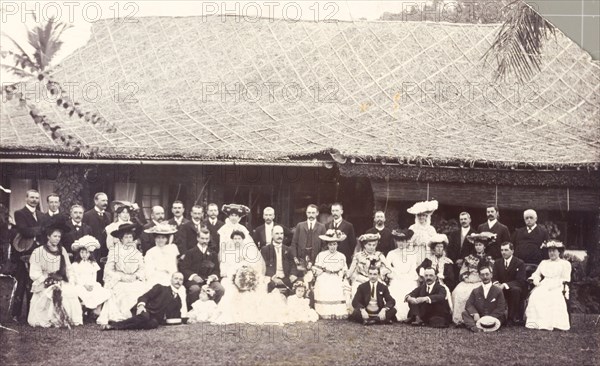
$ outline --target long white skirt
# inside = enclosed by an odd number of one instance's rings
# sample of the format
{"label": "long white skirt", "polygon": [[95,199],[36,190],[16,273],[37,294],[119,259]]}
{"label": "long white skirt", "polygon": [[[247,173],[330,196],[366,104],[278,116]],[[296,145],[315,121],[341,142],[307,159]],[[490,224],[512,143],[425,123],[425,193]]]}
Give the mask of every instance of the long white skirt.
{"label": "long white skirt", "polygon": [[[52,299],[54,286],[51,286],[33,294],[31,299],[28,317],[28,322],[31,326],[48,328],[49,327],[61,325]],[[61,282],[60,286],[62,293],[62,304],[66,314],[73,325],[79,325],[83,324],[81,303],[78,298],[76,290],[74,286],[66,282]]]}
{"label": "long white skirt", "polygon": [[463,324],[462,313],[465,309],[466,303],[473,289],[481,286],[481,282],[469,283],[464,281],[459,283],[452,293],[453,305],[453,312],[452,319],[455,324]]}
{"label": "long white skirt", "polygon": [[344,292],[344,284],[341,277],[337,274],[323,273],[318,276],[314,287],[315,309],[321,318],[328,319],[342,319],[348,317],[348,308],[346,302],[346,296]]}
{"label": "long white skirt", "polygon": [[133,282],[119,282],[110,290],[111,294],[110,298],[104,303],[101,313],[97,320],[98,325],[108,324],[108,321],[119,321],[127,319],[132,316],[131,309],[136,305],[138,298],[142,295],[149,289],[146,283],[141,281],[135,281]]}
{"label": "long white skirt", "polygon": [[111,295],[110,290],[106,289],[96,282],[93,285],[92,291],[88,291],[83,285],[76,286],[77,294],[84,306],[89,309],[94,309],[109,299]]}
{"label": "long white skirt", "polygon": [[294,321],[286,318],[286,302],[285,298],[279,291],[275,290],[270,293],[267,292],[267,284],[265,279],[259,279],[256,290],[250,291],[240,292],[236,286],[228,279],[223,279],[222,284],[225,289],[225,293],[217,306],[215,318],[208,320],[212,323],[221,324],[232,324],[237,323],[260,324],[280,325]]}
{"label": "long white skirt", "polygon": [[393,297],[396,303],[395,307],[397,311],[396,318],[397,316],[398,321],[402,321],[407,320],[408,316],[409,308],[408,303],[404,302],[406,295],[415,289],[418,285],[418,281],[413,279],[404,279],[400,278],[398,279],[392,279],[389,286],[390,295]]}
{"label": "long white skirt", "polygon": [[570,330],[569,316],[565,299],[562,293],[562,286],[557,288],[552,289],[547,286],[538,286],[532,290],[525,313],[526,321],[526,327],[533,329],[553,330],[555,328],[562,330]]}

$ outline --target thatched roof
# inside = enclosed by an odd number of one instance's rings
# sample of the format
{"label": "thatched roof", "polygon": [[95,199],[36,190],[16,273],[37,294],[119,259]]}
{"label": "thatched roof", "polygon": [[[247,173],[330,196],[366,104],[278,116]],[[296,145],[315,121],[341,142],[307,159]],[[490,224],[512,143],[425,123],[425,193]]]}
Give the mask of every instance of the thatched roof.
{"label": "thatched roof", "polygon": [[[41,100],[39,106],[51,120],[86,143],[99,148],[101,157],[221,159],[230,158],[253,160],[306,159],[332,150],[359,160],[382,158],[395,162],[423,160],[439,164],[485,162],[501,166],[523,163],[542,166],[590,165],[600,161],[600,68],[579,46],[559,32],[555,42],[552,38],[545,46],[543,69],[526,87],[510,82],[493,84],[493,69],[480,61],[496,35],[500,25],[484,25],[419,22],[291,22],[265,19],[249,22],[235,18],[207,17],[153,17],[137,19],[137,23],[102,21],[93,24],[91,40],[53,71],[55,81],[76,83],[73,96],[85,109],[95,111],[117,126],[117,133],[105,134],[100,128],[70,117],[54,102]],[[66,151],[13,102],[2,103],[0,138],[3,153],[31,151],[58,153]],[[102,97],[86,101],[81,94],[83,84],[100,86]],[[121,103],[115,103],[115,91],[119,85]],[[252,100],[258,86],[262,95]],[[95,90],[88,87],[88,100]]]}

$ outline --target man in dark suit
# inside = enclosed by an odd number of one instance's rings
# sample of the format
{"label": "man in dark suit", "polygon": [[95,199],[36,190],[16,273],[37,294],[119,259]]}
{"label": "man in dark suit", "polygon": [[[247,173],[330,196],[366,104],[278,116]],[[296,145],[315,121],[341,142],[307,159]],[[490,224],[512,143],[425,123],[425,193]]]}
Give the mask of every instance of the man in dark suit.
{"label": "man in dark suit", "polygon": [[63,214],[60,210],[60,204],[61,204],[59,195],[55,193],[50,193],[46,198],[48,209],[46,213],[45,213],[48,217],[52,217],[56,215]]}
{"label": "man in dark suit", "polygon": [[496,318],[501,323],[505,321],[506,303],[502,290],[498,287],[492,284],[492,269],[488,266],[483,266],[478,269],[482,285],[474,289],[468,299],[462,317],[466,327],[474,332],[483,331],[476,326],[476,322],[483,316],[490,316]]}
{"label": "man in dark suit", "polygon": [[207,284],[214,290],[215,294],[214,300],[218,303],[224,293],[224,289],[219,282],[220,272],[220,264],[217,252],[209,248],[210,238],[210,233],[206,227],[201,227],[200,231],[197,238],[197,244],[186,252],[180,264],[180,269],[184,276],[184,284],[188,292],[188,305],[190,305],[198,299],[203,285]]}
{"label": "man in dark suit", "polygon": [[[185,253],[196,246],[199,231],[202,226],[204,226],[203,217],[204,210],[202,206],[198,205],[194,205],[191,210],[191,220],[185,224],[181,225],[177,233],[176,233],[174,241],[178,247],[181,254]],[[216,248],[211,241],[210,247],[214,250],[219,247],[217,242]]]}
{"label": "man in dark suit", "polygon": [[389,228],[385,227],[385,222],[386,220],[384,211],[377,211],[374,216],[374,227],[366,231],[366,233],[371,233],[376,234],[377,232],[380,236],[379,245],[378,243],[377,250],[381,252],[386,256],[391,250],[396,249],[395,241],[392,235],[392,232]]}
{"label": "man in dark suit", "polygon": [[493,270],[493,284],[502,289],[508,306],[508,325],[517,325],[522,324],[523,312],[522,305],[527,293],[527,278],[525,264],[521,259],[513,256],[514,250],[514,245],[509,242],[501,246],[502,259],[495,260]]}
{"label": "man in dark suit", "polygon": [[317,206],[313,204],[307,205],[306,212],[307,220],[297,224],[292,237],[291,248],[294,258],[295,263],[305,268],[310,268],[314,263],[316,258],[323,246],[319,236],[325,234],[326,230],[325,226],[317,221],[317,217],[319,213]]}
{"label": "man in dark suit", "polygon": [[524,219],[526,226],[515,230],[512,237],[512,242],[515,247],[515,255],[526,263],[539,265],[542,260],[546,259],[545,252],[541,250],[541,245],[549,240],[549,235],[547,230],[537,224],[537,212],[531,209],[524,211]]}
{"label": "man in dark suit", "polygon": [[473,253],[474,249],[473,243],[466,239],[469,235],[475,232],[471,227],[471,218],[469,212],[461,212],[459,218],[461,228],[449,234],[449,242],[447,256],[455,263],[458,270],[462,265],[464,258]]}
{"label": "man in dark suit", "polygon": [[276,288],[281,290],[286,295],[296,280],[298,275],[297,269],[291,249],[283,244],[284,236],[284,231],[283,227],[279,225],[274,225],[272,233],[272,244],[265,245],[261,250],[261,255],[265,261],[266,267],[265,277],[271,278],[267,288],[269,293]]}
{"label": "man in dark suit", "polygon": [[272,243],[272,231],[273,227],[278,225],[282,227],[284,231],[284,237],[283,244],[286,246],[290,246],[292,237],[291,231],[286,227],[280,224],[275,223],[275,210],[271,207],[266,207],[263,211],[264,224],[259,226],[255,228],[252,234],[253,239],[258,248],[260,249],[267,245]]}
{"label": "man in dark suit", "polygon": [[510,234],[508,228],[504,225],[498,221],[499,215],[499,209],[495,206],[490,206],[486,208],[486,213],[488,221],[478,226],[478,233],[487,232],[495,233],[497,236],[495,240],[486,248],[486,253],[494,259],[500,258],[502,256],[500,250],[500,245],[505,242],[510,241]]}
{"label": "man in dark suit", "polygon": [[82,222],[88,225],[92,230],[92,235],[100,242],[101,246],[99,253],[95,253],[97,258],[107,257],[108,249],[106,246],[106,240],[107,234],[104,229],[112,222],[112,215],[107,211],[108,203],[108,198],[106,194],[102,192],[97,192],[94,197],[94,201],[95,207],[84,213]]}
{"label": "man in dark suit", "polygon": [[164,324],[170,319],[180,319],[187,316],[187,307],[185,299],[185,292],[182,287],[183,279],[183,273],[176,272],[172,275],[170,287],[158,284],[154,286],[147,292],[138,298],[137,305],[131,309],[133,317],[118,322],[112,321],[102,327],[103,330],[148,329],[156,329],[160,324]]}
{"label": "man in dark suit", "polygon": [[409,311],[407,323],[417,326],[426,325],[437,328],[445,328],[449,326],[451,318],[451,314],[449,305],[446,299],[446,290],[437,280],[436,274],[434,268],[426,268],[423,274],[425,281],[421,284],[405,297],[404,301],[409,303]]}
{"label": "man in dark suit", "polygon": [[355,295],[352,301],[352,305],[354,310],[349,319],[357,322],[361,322],[365,325],[369,325],[377,323],[393,323],[396,319],[395,299],[391,296],[387,286],[379,281],[379,267],[370,267],[368,271],[369,281],[363,283],[358,287]]}
{"label": "man in dark suit", "polygon": [[343,212],[343,207],[341,203],[334,203],[331,207],[331,214],[334,219],[326,224],[326,229],[330,229],[339,230],[346,234],[346,239],[343,241],[338,243],[338,251],[346,256],[347,265],[350,266],[357,244],[355,232],[353,225],[342,218]]}
{"label": "man in dark suit", "polygon": [[38,209],[40,196],[37,190],[30,189],[26,193],[26,202],[25,207],[14,212],[15,225],[18,234],[22,237],[24,241],[33,241],[30,248],[20,252],[16,250],[11,250],[11,260],[16,266],[15,277],[17,284],[13,298],[11,312],[12,317],[14,321],[18,321],[22,314],[23,301],[25,300],[28,305],[32,294],[26,290],[31,284],[31,280],[25,263],[22,257],[31,255],[32,251],[37,247],[39,242],[43,242],[41,223],[43,215]]}
{"label": "man in dark suit", "polygon": [[218,252],[219,248],[220,240],[218,232],[224,224],[224,222],[218,219],[219,209],[218,205],[215,203],[209,203],[207,207],[207,216],[206,224],[211,234],[211,244]]}
{"label": "man in dark suit", "polygon": [[86,235],[93,235],[91,227],[86,224],[82,222],[84,211],[83,206],[76,204],[71,206],[70,211],[70,219],[65,223],[70,230],[64,234],[61,239],[61,243],[68,253],[72,253],[71,245],[77,240]]}
{"label": "man in dark suit", "polygon": [[172,209],[173,217],[167,221],[169,224],[175,226],[178,230],[181,225],[182,225],[190,221],[186,218],[184,216],[185,209],[182,201],[178,200],[174,201],[172,205]]}
{"label": "man in dark suit", "polygon": [[[163,222],[165,217],[165,213],[163,207],[157,205],[152,207],[151,212],[151,220],[144,225],[143,228],[144,231],[149,229]],[[140,235],[141,251],[144,256],[148,250],[155,246],[154,235],[144,232]]]}

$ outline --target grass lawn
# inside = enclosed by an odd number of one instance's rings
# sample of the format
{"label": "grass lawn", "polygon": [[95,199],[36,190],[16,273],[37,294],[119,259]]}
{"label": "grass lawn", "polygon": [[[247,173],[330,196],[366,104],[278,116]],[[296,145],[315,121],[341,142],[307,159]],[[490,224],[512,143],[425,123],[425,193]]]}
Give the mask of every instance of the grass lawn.
{"label": "grass lawn", "polygon": [[168,326],[149,331],[101,331],[99,326],[87,325],[70,330],[64,329],[37,329],[4,321],[3,325],[16,329],[19,334],[0,329],[0,365],[94,365],[99,364],[122,365],[162,364],[167,365],[268,365],[304,365],[327,364],[354,365],[395,365],[410,364],[445,365],[449,364],[546,365],[600,365],[600,325],[594,325],[597,316],[575,314],[571,331],[536,331],[523,328],[502,328],[499,332],[488,334],[473,334],[465,329],[444,329],[416,328],[401,324],[368,327],[343,321],[320,321],[313,325],[257,326],[246,324],[226,326],[199,324]]}

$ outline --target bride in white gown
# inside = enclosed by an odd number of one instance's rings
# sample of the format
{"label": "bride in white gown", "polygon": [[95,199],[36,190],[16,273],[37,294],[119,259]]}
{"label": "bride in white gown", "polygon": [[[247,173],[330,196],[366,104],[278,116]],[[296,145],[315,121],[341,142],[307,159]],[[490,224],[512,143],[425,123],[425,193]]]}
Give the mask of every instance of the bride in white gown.
{"label": "bride in white gown", "polygon": [[219,324],[245,323],[258,324],[280,324],[288,322],[285,316],[286,305],[284,296],[279,291],[267,292],[267,286],[269,279],[264,276],[266,268],[262,255],[254,243],[245,241],[246,237],[243,231],[234,230],[230,236],[231,241],[225,242],[221,236],[222,248],[220,254],[220,266],[222,278],[221,283],[225,290],[224,295],[218,305],[216,315],[211,322]]}

